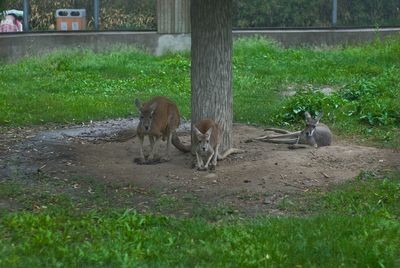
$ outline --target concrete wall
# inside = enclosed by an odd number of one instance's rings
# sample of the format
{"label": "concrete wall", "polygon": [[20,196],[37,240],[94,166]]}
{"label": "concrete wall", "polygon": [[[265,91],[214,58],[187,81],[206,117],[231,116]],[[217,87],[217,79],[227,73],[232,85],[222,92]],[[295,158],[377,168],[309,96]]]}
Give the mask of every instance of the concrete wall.
{"label": "concrete wall", "polygon": [[286,47],[305,46],[334,46],[346,44],[357,44],[370,42],[378,38],[382,40],[389,36],[395,35],[400,36],[400,28],[385,28],[377,30],[373,28],[361,29],[321,29],[299,30],[272,30],[250,31],[234,31],[234,38],[254,36],[255,35],[264,36],[277,41]]}
{"label": "concrete wall", "polygon": [[[95,51],[99,51],[107,49],[114,45],[123,44],[136,46],[146,50],[153,54],[160,55],[168,51],[186,50],[190,49],[190,34],[159,34],[155,32],[58,32],[51,33],[28,33],[0,34],[0,61],[12,62],[24,56],[39,55],[58,49],[69,48],[87,48]],[[324,45],[333,46],[341,44],[354,44],[373,41],[377,36],[382,39],[391,35],[400,35],[400,28],[388,28],[377,31],[376,29],[367,29],[345,30],[341,29],[333,30],[274,30],[252,31],[234,31],[234,38],[244,38],[254,36],[262,36],[276,40],[286,47],[299,46],[319,46]]]}

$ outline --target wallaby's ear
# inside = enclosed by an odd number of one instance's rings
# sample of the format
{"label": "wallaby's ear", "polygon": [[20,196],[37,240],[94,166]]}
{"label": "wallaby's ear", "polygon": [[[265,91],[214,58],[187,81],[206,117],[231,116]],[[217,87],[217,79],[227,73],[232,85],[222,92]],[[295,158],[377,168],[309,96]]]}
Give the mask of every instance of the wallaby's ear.
{"label": "wallaby's ear", "polygon": [[207,136],[210,137],[213,130],[212,127],[208,129],[206,133]]}
{"label": "wallaby's ear", "polygon": [[309,122],[312,118],[309,112],[307,111],[304,113],[306,122]]}
{"label": "wallaby's ear", "polygon": [[203,135],[197,128],[197,127],[193,125],[193,131],[195,135],[199,136]]}
{"label": "wallaby's ear", "polygon": [[150,106],[149,108],[152,114],[154,112],[158,105],[158,103],[157,102],[153,102]]}
{"label": "wallaby's ear", "polygon": [[323,115],[323,111],[322,113],[321,111],[315,119],[318,123],[319,122]]}
{"label": "wallaby's ear", "polygon": [[136,108],[140,110],[141,108],[141,103],[139,99],[137,97],[134,102],[136,107],[138,107]]}

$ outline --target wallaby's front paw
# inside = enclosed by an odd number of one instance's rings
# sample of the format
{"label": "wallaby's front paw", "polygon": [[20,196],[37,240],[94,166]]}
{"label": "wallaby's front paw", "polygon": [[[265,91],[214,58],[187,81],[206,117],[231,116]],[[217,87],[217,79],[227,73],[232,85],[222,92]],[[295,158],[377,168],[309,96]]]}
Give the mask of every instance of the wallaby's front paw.
{"label": "wallaby's front paw", "polygon": [[152,165],[162,163],[162,162],[160,158],[156,158],[158,159],[147,160],[145,164],[148,165]]}
{"label": "wallaby's front paw", "polygon": [[170,157],[166,156],[162,158],[161,157],[161,162],[169,162],[171,160]]}
{"label": "wallaby's front paw", "polygon": [[150,156],[147,158],[147,164],[151,165],[152,164],[157,164],[162,162],[162,160],[160,156],[156,154],[152,155],[148,155]]}
{"label": "wallaby's front paw", "polygon": [[207,168],[203,166],[204,167],[198,167],[197,170],[200,171],[206,171],[209,169]]}
{"label": "wallaby's front paw", "polygon": [[143,158],[137,157],[139,158],[136,158],[135,157],[134,162],[141,165],[146,163],[145,159]]}

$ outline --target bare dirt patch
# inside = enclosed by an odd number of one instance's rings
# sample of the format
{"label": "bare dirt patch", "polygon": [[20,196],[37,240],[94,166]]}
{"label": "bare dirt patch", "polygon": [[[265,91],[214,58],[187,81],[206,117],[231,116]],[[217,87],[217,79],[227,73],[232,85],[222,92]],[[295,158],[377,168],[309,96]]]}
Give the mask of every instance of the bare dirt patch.
{"label": "bare dirt patch", "polygon": [[[28,178],[38,174],[47,178],[49,191],[73,194],[78,192],[89,198],[99,192],[103,194],[100,198],[110,198],[110,205],[114,207],[130,208],[142,211],[156,211],[175,214],[191,215],[200,213],[201,208],[220,209],[233,213],[237,212],[251,215],[271,213],[280,214],[279,203],[285,197],[309,191],[316,188],[324,190],[333,185],[355,177],[363,170],[378,172],[399,167],[400,153],[393,150],[359,146],[335,140],[333,146],[295,150],[290,150],[284,145],[271,144],[259,141],[245,142],[246,140],[266,134],[261,128],[240,124],[234,124],[234,147],[244,149],[244,153],[233,155],[218,163],[216,170],[210,171],[198,171],[192,168],[193,158],[190,154],[184,154],[173,148],[170,161],[153,165],[138,165],[133,161],[138,154],[138,141],[134,137],[135,120],[116,120],[87,125],[44,131],[29,131],[26,139],[18,139],[18,142],[3,147],[8,149],[2,151],[0,165],[0,175],[4,178],[20,177]],[[181,139],[187,144],[190,140],[187,123],[178,131]],[[166,145],[162,143],[160,153],[164,152]]]}

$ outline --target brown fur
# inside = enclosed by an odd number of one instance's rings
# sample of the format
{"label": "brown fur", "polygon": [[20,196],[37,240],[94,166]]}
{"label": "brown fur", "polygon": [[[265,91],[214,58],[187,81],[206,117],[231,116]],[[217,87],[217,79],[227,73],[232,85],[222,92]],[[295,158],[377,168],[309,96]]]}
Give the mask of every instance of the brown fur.
{"label": "brown fur", "polygon": [[[241,149],[231,148],[227,150],[221,155],[219,151],[220,143],[220,127],[216,122],[211,119],[203,119],[193,126],[193,142],[196,150],[195,150],[197,161],[197,168],[200,170],[207,170],[211,160],[213,169],[217,164],[217,160],[222,160],[231,154],[244,152]],[[203,164],[203,157],[206,157],[206,164]]]}
{"label": "brown fur", "polygon": [[137,132],[140,142],[140,162],[144,162],[145,158],[143,152],[143,142],[146,135],[149,137],[151,147],[151,151],[148,160],[151,161],[157,159],[158,149],[160,139],[167,140],[167,150],[165,160],[169,160],[169,153],[171,141],[175,140],[175,142],[171,142],[175,145],[177,139],[182,148],[185,148],[180,142],[178,137],[176,135],[176,129],[178,128],[180,121],[180,116],[179,111],[175,103],[165,97],[159,96],[153,98],[149,101],[143,104],[136,98],[135,103],[140,112],[140,121],[137,128]]}
{"label": "brown fur", "polygon": [[265,136],[257,138],[255,140],[261,140],[272,143],[286,144],[290,144],[289,148],[294,149],[301,148],[305,148],[309,146],[318,147],[328,146],[331,145],[332,139],[332,133],[327,125],[319,122],[322,116],[321,112],[316,118],[312,118],[308,112],[305,112],[305,128],[301,131],[294,132],[290,132],[285,130],[277,129],[265,129],[285,134],[281,135]]}
{"label": "brown fur", "polygon": [[[215,167],[217,163],[218,154],[218,150],[220,145],[219,128],[217,123],[210,119],[203,119],[193,126],[193,130],[194,134],[193,137],[193,141],[196,147],[195,151],[197,160],[197,168],[200,170],[207,169],[210,162],[212,159],[212,165]],[[206,157],[206,164],[203,163],[203,157]]]}

